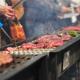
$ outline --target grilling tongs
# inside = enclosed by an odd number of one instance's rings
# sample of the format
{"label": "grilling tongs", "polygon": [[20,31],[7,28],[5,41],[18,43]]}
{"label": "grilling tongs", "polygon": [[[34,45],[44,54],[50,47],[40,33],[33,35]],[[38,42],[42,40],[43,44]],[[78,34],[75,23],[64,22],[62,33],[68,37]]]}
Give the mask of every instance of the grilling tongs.
{"label": "grilling tongs", "polygon": [[17,48],[16,42],[17,41],[13,40],[5,30],[3,27],[3,23],[0,22],[0,28],[4,33],[10,40]]}

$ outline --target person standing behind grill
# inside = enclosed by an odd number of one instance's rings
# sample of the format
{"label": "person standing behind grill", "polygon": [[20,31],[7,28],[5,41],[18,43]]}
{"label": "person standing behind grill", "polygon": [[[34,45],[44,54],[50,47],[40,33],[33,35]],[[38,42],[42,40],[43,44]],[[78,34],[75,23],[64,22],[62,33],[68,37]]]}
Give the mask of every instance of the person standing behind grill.
{"label": "person standing behind grill", "polygon": [[[7,5],[10,4],[11,2],[12,6],[15,5],[18,1],[20,1],[20,0],[0,0],[0,21],[1,21],[1,23],[5,24],[4,23],[7,23],[6,25],[3,25],[3,26],[6,31],[10,36],[9,25],[8,25],[8,22],[6,21],[6,18],[9,18],[10,20],[13,20],[15,18],[16,15],[17,19],[20,19],[21,18],[22,14],[19,15],[20,12],[22,13],[23,9],[21,8],[21,5],[19,6],[20,8],[13,10],[11,6]],[[4,33],[0,32],[0,47],[5,46],[6,45],[6,43],[9,43],[10,41],[9,40],[8,37]],[[20,8],[21,8],[21,9]],[[19,9],[19,10],[18,9]]]}
{"label": "person standing behind grill", "polygon": [[55,30],[57,30],[62,27],[67,26],[74,25],[73,23],[72,25],[71,18],[66,19],[62,19],[58,18],[58,15],[66,13],[71,12],[70,3],[71,5],[71,0],[26,0],[24,3],[25,10],[24,19],[23,17],[22,22],[25,27],[24,26],[25,30],[27,39],[29,38],[29,40],[31,40],[37,37],[42,35],[47,34],[55,33]]}
{"label": "person standing behind grill", "polygon": [[[77,16],[78,21],[78,25],[80,25],[80,7],[79,5],[76,9],[76,12],[79,13],[79,16]],[[71,0],[74,1],[76,4],[80,4],[80,0]]]}
{"label": "person standing behind grill", "polygon": [[23,19],[22,20],[23,23],[25,27],[24,26],[26,34],[28,40],[28,37],[30,41],[31,40],[35,38],[36,37],[46,34],[51,34],[55,32],[55,30],[59,29],[60,27],[65,26],[67,25],[66,21],[62,20],[62,21],[57,17],[60,12],[65,13],[70,11],[70,8],[69,7],[65,7],[71,2],[68,0],[61,0],[60,2],[64,4],[65,5],[58,5],[58,2],[55,0],[26,0],[24,4],[25,10],[25,14]]}
{"label": "person standing behind grill", "polygon": [[[14,15],[14,10],[9,6],[7,4],[5,0],[0,0],[0,21],[4,26],[4,23],[3,23],[6,18],[6,17],[12,19],[13,19],[15,14]],[[2,31],[0,31],[0,48],[6,44],[6,38],[7,40],[6,36],[3,35]],[[3,20],[3,18],[4,18],[4,19]],[[5,27],[6,27],[6,26],[5,25]]]}
{"label": "person standing behind grill", "polygon": [[[60,15],[62,16],[66,15],[64,14],[69,15],[69,13],[72,14],[72,15],[66,18],[60,19],[61,23],[66,23],[64,24],[66,25],[63,24],[64,28],[65,27],[73,25],[77,25],[76,24],[78,20],[77,18],[79,17],[75,15],[75,12],[79,14],[78,15],[80,14],[80,7],[70,7],[73,5],[76,3],[78,3],[76,2],[80,0],[56,0],[56,2],[55,8],[58,12],[57,16],[58,15],[62,14]],[[57,9],[56,7],[57,5]],[[72,10],[72,8],[73,8],[73,9]],[[74,10],[74,11],[73,12],[73,10]],[[75,16],[72,16],[73,15]],[[73,19],[73,17],[74,17],[74,18]],[[55,0],[54,0],[54,1],[55,1]]]}

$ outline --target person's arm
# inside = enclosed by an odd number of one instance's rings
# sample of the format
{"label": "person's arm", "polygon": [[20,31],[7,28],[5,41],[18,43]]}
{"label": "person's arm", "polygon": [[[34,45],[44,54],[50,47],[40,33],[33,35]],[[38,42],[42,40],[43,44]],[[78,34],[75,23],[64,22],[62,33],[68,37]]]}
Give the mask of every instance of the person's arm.
{"label": "person's arm", "polygon": [[15,14],[14,15],[14,10],[9,6],[8,5],[2,6],[0,4],[0,13],[11,19],[13,19]]}

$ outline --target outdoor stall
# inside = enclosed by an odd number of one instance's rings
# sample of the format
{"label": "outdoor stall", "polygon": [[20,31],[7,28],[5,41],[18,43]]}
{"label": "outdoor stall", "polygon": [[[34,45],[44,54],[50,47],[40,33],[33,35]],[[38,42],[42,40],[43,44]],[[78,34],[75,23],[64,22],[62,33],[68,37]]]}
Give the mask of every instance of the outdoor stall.
{"label": "outdoor stall", "polygon": [[[30,0],[29,2],[26,0],[22,0],[12,7],[14,9],[19,6],[16,6],[23,3],[21,10],[22,8],[23,10],[23,5],[26,6],[24,8],[25,11],[21,20],[19,20],[15,17],[14,21],[8,18],[7,17],[8,22],[5,23],[4,21],[6,20],[6,18],[1,19],[4,23],[0,23],[0,28],[4,34],[7,38],[7,42],[8,41],[10,40],[11,44],[10,43],[0,48],[0,80],[71,80],[75,79],[79,80],[79,71],[80,63],[79,65],[80,57],[80,51],[79,47],[80,43],[80,30],[79,21],[77,20],[78,14],[74,12],[74,7],[77,5],[70,5],[71,10],[70,13],[64,14],[63,14],[56,16],[56,13],[54,7],[51,6],[51,3],[53,6],[54,1],[50,2],[43,1],[43,3],[40,2],[35,0],[35,1]],[[10,33],[8,33],[5,29],[6,27],[6,23],[7,24],[8,27],[9,25]],[[68,22],[64,21],[68,18],[70,18],[71,21],[67,20]],[[26,39],[21,39],[24,38]],[[45,4],[46,2],[46,6]],[[69,22],[69,26],[68,24]]]}

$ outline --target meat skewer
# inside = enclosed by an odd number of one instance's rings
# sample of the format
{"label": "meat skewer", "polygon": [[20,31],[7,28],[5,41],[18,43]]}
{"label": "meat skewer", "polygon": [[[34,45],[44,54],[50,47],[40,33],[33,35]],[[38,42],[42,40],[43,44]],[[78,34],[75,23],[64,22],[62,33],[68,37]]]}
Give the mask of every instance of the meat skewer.
{"label": "meat skewer", "polygon": [[11,55],[16,56],[33,56],[37,55],[46,54],[54,50],[54,48],[49,48],[51,49],[38,49],[28,50],[24,50],[24,54],[22,50],[21,51],[20,50],[18,54],[18,51],[14,51],[10,52]]}

